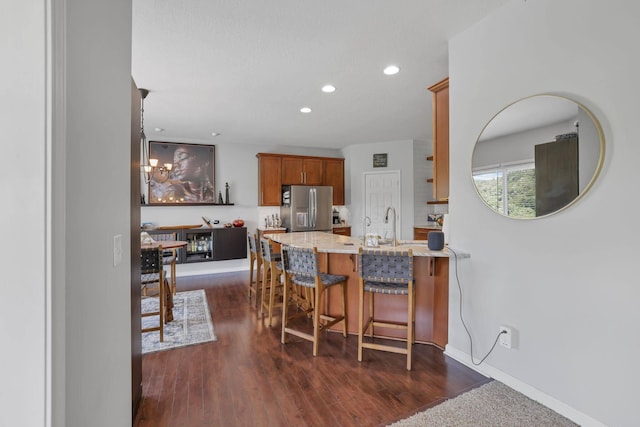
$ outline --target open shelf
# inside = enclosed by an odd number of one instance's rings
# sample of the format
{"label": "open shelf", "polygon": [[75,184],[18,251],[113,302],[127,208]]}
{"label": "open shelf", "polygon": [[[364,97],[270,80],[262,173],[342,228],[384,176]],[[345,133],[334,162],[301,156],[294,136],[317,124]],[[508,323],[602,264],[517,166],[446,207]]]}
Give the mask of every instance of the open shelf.
{"label": "open shelf", "polygon": [[150,203],[146,204],[141,204],[141,207],[152,206],[152,207],[161,206],[234,206],[234,203],[223,204],[217,203]]}

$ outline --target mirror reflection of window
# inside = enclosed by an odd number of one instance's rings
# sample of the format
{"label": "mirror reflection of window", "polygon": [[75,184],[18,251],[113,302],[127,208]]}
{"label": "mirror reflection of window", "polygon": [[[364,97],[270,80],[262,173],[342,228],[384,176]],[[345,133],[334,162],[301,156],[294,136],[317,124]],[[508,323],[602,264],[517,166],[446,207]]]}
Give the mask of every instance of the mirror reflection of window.
{"label": "mirror reflection of window", "polygon": [[[549,215],[564,209],[572,204],[593,185],[601,169],[604,158],[604,139],[601,128],[595,116],[583,106],[568,98],[552,95],[535,95],[518,101],[506,107],[494,116],[484,128],[475,144],[472,160],[472,176],[478,195],[493,211],[512,218],[528,219]],[[565,150],[564,146],[571,139],[571,150]]]}
{"label": "mirror reflection of window", "polygon": [[522,218],[532,218],[536,216],[535,164],[532,160],[527,162],[498,166],[491,168],[478,169],[474,171],[473,178],[478,192],[486,203],[496,211],[504,215]]}

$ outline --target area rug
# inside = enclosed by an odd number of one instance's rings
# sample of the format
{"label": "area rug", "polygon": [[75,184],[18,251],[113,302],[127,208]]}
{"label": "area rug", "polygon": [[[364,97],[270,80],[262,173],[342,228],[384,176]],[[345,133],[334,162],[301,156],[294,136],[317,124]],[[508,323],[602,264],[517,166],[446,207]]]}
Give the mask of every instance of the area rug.
{"label": "area rug", "polygon": [[[164,330],[164,342],[159,341],[159,331],[155,331],[142,333],[142,353],[149,353],[217,340],[215,335],[212,321],[204,289],[195,291],[179,292],[174,296],[173,321],[166,323]],[[159,302],[157,297],[142,298],[142,313],[157,311]],[[156,326],[158,322],[157,316],[142,317],[142,328]]]}
{"label": "area rug", "polygon": [[546,427],[573,426],[577,425],[559,414],[499,382],[494,380],[484,385],[403,420],[390,424],[390,427],[408,427],[427,426],[450,427],[530,427]]}

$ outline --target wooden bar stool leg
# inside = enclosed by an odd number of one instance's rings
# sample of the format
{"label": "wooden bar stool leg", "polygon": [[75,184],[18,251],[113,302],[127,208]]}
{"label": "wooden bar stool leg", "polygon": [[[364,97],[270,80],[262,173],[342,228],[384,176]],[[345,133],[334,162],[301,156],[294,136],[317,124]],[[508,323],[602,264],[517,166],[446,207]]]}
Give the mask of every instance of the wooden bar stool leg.
{"label": "wooden bar stool leg", "polygon": [[[259,255],[257,255],[256,262],[257,267],[256,268],[257,272],[256,273],[256,282],[257,280],[256,287],[256,306],[259,300],[258,297],[258,290],[264,289],[265,273],[265,266],[262,257]],[[262,293],[260,296],[260,302],[262,297]]]}
{"label": "wooden bar stool leg", "polygon": [[317,356],[319,343],[320,317],[320,298],[323,292],[322,285],[316,282],[315,302],[314,306],[313,315],[313,357]]}
{"label": "wooden bar stool leg", "polygon": [[268,317],[268,326],[271,327],[272,325],[273,307],[275,303],[275,293],[278,281],[277,274],[277,270],[274,265],[270,265],[271,274],[270,277],[270,290],[269,294]]}
{"label": "wooden bar stool leg", "polygon": [[289,295],[289,287],[291,286],[290,281],[288,275],[285,274],[285,282],[283,290],[282,318],[282,322],[281,343],[283,344],[287,343],[285,338],[286,334],[285,329],[286,331],[288,317]]}
{"label": "wooden bar stool leg", "polygon": [[257,279],[255,283],[254,280],[254,270],[255,256],[251,252],[250,259],[249,279],[249,283],[248,296],[250,301],[251,301],[252,291],[257,289]]}
{"label": "wooden bar stool leg", "polygon": [[343,336],[346,338],[348,335],[347,314],[346,312],[347,308],[346,306],[347,294],[347,287],[346,283],[342,283],[341,285],[342,289],[342,301],[343,331]]}
{"label": "wooden bar stool leg", "polygon": [[175,297],[177,290],[176,267],[176,255],[177,257],[175,250],[174,251],[174,257],[172,262],[171,263],[171,278],[172,292]]}
{"label": "wooden bar stool leg", "polygon": [[411,370],[412,366],[412,359],[413,333],[414,306],[414,296],[413,291],[410,285],[408,295],[408,313],[407,320],[408,318],[407,327],[407,370]]}
{"label": "wooden bar stool leg", "polygon": [[358,321],[358,361],[361,362],[363,354],[363,346],[362,348],[363,340],[363,335],[365,331],[363,330],[364,324],[364,290],[362,280],[359,280],[358,310],[359,314]]}
{"label": "wooden bar stool leg", "polygon": [[164,314],[165,308],[165,294],[164,280],[165,280],[164,276],[161,272],[159,275],[159,286],[158,284],[159,292],[159,323],[160,327],[159,332],[160,342],[164,342],[164,326],[165,312]]}
{"label": "wooden bar stool leg", "polygon": [[369,292],[369,315],[368,317],[372,320],[369,322],[370,330],[370,335],[373,340],[374,332],[374,328],[373,319],[375,319],[374,310],[374,297],[375,293],[371,292]]}
{"label": "wooden bar stool leg", "polygon": [[262,289],[260,297],[260,304],[259,315],[261,318],[264,316],[264,312],[265,298],[268,298],[267,287],[267,283],[269,283],[269,287],[273,287],[272,286],[270,279],[269,271],[270,267],[269,263],[262,263],[262,269],[263,267],[262,276]]}

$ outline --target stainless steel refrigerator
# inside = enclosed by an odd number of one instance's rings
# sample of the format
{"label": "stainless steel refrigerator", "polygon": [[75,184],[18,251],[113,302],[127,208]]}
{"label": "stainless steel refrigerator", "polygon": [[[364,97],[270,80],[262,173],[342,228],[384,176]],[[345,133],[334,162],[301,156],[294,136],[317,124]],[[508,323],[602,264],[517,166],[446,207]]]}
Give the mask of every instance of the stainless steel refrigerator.
{"label": "stainless steel refrigerator", "polygon": [[286,228],[289,232],[308,231],[327,231],[332,230],[332,215],[333,187],[327,186],[286,185],[282,187],[282,201],[280,211],[280,217],[282,221],[282,226]]}

